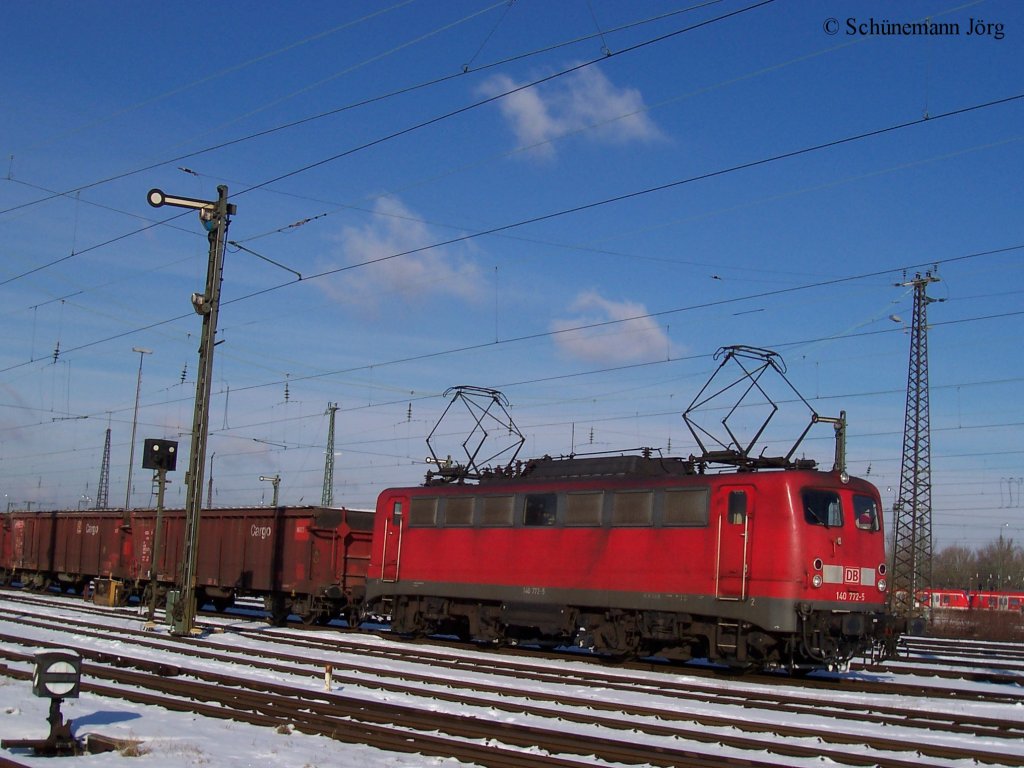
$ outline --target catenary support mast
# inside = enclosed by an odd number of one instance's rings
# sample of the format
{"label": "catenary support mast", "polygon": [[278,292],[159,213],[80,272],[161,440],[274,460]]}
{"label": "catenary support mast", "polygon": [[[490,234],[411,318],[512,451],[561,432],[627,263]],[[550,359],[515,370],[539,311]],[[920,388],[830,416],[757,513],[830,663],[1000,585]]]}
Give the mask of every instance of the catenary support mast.
{"label": "catenary support mast", "polygon": [[338,408],[337,403],[328,403],[326,412],[329,416],[328,434],[326,450],[323,488],[321,504],[325,507],[333,506],[333,491],[335,428],[335,415]]}
{"label": "catenary support mast", "polygon": [[914,289],[914,303],[912,323],[901,475],[898,497],[893,510],[894,526],[893,557],[889,596],[891,612],[901,616],[915,616],[918,612],[917,594],[931,586],[932,564],[931,480],[927,326],[927,305],[937,300],[928,297],[926,291],[929,284],[940,280],[929,272],[903,284]]}
{"label": "catenary support mast", "polygon": [[96,498],[95,509],[99,510],[109,508],[109,487],[110,465],[111,443],[111,428],[108,426],[106,430],[105,441]]}

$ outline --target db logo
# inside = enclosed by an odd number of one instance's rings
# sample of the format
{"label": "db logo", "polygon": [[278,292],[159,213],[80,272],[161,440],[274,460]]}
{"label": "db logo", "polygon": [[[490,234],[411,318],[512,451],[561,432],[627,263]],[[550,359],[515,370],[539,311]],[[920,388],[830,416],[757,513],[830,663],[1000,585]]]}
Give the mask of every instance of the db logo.
{"label": "db logo", "polygon": [[844,583],[849,583],[860,584],[860,568],[845,567],[844,570]]}

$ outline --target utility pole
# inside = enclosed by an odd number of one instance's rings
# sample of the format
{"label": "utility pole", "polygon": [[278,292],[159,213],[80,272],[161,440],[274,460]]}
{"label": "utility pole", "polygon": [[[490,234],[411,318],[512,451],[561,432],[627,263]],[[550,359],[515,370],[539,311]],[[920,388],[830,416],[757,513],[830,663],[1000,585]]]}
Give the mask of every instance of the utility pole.
{"label": "utility pole", "polygon": [[895,615],[914,618],[919,612],[917,594],[931,586],[932,568],[932,548],[930,430],[927,336],[927,305],[937,300],[926,296],[927,285],[940,280],[929,272],[923,277],[918,273],[912,281],[900,285],[914,288],[914,303],[911,336],[901,476],[898,498],[894,507],[894,538],[892,568],[889,593],[889,608]]}
{"label": "utility pole", "polygon": [[111,429],[108,425],[106,431],[104,449],[101,465],[100,476],[97,488],[97,493],[95,509],[99,510],[108,508],[109,500],[110,450],[111,452]]}
{"label": "utility pole", "polygon": [[203,319],[188,472],[186,476],[186,501],[185,540],[179,584],[180,592],[173,606],[172,633],[178,635],[192,635],[197,606],[195,590],[205,457],[209,423],[209,401],[212,384],[213,361],[223,268],[223,260],[230,217],[236,212],[236,206],[228,203],[228,187],[220,184],[216,202],[165,195],[161,190],[153,189],[148,194],[148,202],[155,207],[167,205],[198,210],[202,223],[208,232],[209,256],[206,285],[203,293],[193,293],[191,298],[194,309]]}
{"label": "utility pole", "polygon": [[328,403],[326,412],[329,416],[328,434],[326,451],[324,477],[322,500],[322,506],[329,507],[333,505],[333,476],[334,472],[335,416],[338,407],[337,403]]}
{"label": "utility pole", "polygon": [[122,526],[126,528],[130,526],[129,512],[132,487],[132,480],[136,434],[143,362],[145,355],[152,354],[152,350],[139,347],[133,347],[133,352],[139,353],[139,362],[136,393],[130,445],[130,453],[128,471],[128,478]]}

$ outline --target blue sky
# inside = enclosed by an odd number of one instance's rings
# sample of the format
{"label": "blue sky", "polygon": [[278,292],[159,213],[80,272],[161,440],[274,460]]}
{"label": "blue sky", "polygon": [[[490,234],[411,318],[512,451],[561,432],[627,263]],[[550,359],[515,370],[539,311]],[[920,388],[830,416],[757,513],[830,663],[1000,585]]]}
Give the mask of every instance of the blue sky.
{"label": "blue sky", "polygon": [[[735,2],[413,0],[194,7],[129,3],[22,3],[5,8],[5,49],[0,61],[0,231],[3,340],[0,344],[0,481],[6,502],[16,508],[91,506],[99,479],[105,429],[112,428],[110,503],[123,504],[140,347],[153,351],[144,357],[137,436],[189,440],[200,324],[188,300],[205,282],[208,243],[194,214],[146,205],[148,189],[211,200],[224,183],[237,207],[226,256],[209,441],[216,505],[268,503],[272,488],[258,477],[280,473],[283,503],[320,502],[329,402],[337,402],[335,502],[368,508],[382,488],[422,480],[427,435],[448,403],[441,393],[454,384],[501,389],[526,440],[522,456],[651,447],[687,456],[696,446],[680,415],[718,365],[712,356],[724,344],[772,348],[784,358],[792,384],[822,416],[849,415],[849,471],[875,481],[889,507],[899,486],[912,293],[899,284],[928,269],[937,272],[929,318],[934,535],[937,545],[1024,536],[1022,425],[1021,181],[1024,169],[1024,7],[1014,2]],[[805,439],[800,454],[831,465],[832,429],[819,425]],[[809,415],[799,402],[783,408],[772,429],[798,436]],[[892,25],[926,20],[945,25],[946,34],[881,34]],[[150,504],[149,471],[135,470],[132,502]],[[183,504],[184,455],[168,493],[168,504]],[[439,432],[457,457],[462,437],[454,423]]]}

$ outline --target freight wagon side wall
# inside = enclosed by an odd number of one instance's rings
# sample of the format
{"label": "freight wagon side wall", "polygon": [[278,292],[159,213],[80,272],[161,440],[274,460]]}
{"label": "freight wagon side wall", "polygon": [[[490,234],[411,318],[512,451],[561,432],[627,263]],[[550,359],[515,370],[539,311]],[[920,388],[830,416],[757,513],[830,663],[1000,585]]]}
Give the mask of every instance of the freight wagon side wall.
{"label": "freight wagon side wall", "polygon": [[122,563],[130,559],[125,553],[131,549],[132,530],[122,530],[123,516],[119,513],[80,513],[70,512],[55,517],[54,571],[71,576],[128,578]]}
{"label": "freight wagon side wall", "polygon": [[55,513],[51,512],[42,513],[26,513],[15,516],[13,536],[13,560],[16,569],[35,572],[52,572],[55,528]]}

